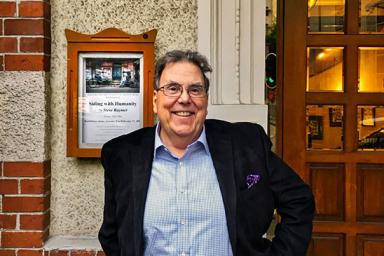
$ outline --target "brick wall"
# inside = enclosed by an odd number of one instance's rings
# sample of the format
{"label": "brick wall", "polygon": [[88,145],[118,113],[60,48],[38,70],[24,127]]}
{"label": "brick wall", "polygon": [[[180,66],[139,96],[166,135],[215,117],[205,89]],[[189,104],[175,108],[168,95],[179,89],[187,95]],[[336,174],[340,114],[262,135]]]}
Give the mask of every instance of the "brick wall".
{"label": "brick wall", "polygon": [[[63,244],[55,245],[55,247],[44,247],[49,241],[50,211],[50,176],[51,170],[50,161],[40,162],[28,162],[28,160],[12,162],[6,160],[6,156],[0,155],[0,256],[104,256],[104,253],[95,247],[88,248],[76,247],[70,249]],[[50,0],[34,0],[30,1],[20,0],[0,0],[0,72],[21,71],[50,71],[50,53],[51,49],[50,28]],[[45,88],[45,84],[40,87]]]}
{"label": "brick wall", "polygon": [[21,0],[17,1],[13,0],[6,1],[0,0],[0,71],[50,71],[50,47],[51,43],[50,36],[50,5],[49,1],[36,0],[32,1],[25,1]]}
{"label": "brick wall", "polygon": [[[42,246],[48,237],[50,218],[50,161],[44,162],[0,162],[0,256],[43,256]],[[50,1],[33,0],[35,1],[11,0],[6,1],[0,0],[0,71],[50,71]]]}
{"label": "brick wall", "polygon": [[42,256],[42,251],[41,249],[48,236],[49,227],[50,187],[50,161],[44,162],[4,162],[0,163],[0,240],[0,256]]}

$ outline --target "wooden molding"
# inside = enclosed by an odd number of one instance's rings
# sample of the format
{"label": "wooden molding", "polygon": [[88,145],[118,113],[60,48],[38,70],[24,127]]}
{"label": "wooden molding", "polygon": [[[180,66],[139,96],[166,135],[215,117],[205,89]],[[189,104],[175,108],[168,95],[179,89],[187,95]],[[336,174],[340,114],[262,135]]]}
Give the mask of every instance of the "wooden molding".
{"label": "wooden molding", "polygon": [[68,43],[77,42],[88,42],[86,43],[95,42],[117,42],[115,41],[123,42],[146,43],[154,43],[156,37],[157,31],[154,29],[144,33],[135,35],[130,34],[116,28],[108,28],[104,30],[92,35],[88,34],[84,34],[74,31],[65,28],[65,32]]}

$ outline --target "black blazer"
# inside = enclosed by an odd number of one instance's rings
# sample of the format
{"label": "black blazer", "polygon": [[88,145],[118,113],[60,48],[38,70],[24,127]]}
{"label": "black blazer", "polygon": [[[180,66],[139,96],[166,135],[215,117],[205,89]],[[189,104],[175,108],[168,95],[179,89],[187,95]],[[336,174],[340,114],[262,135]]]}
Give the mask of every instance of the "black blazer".
{"label": "black blazer", "polygon": [[[232,123],[216,120],[206,120],[205,125],[207,140],[217,176],[224,203],[229,235],[234,255],[243,256],[279,255],[290,256],[304,256],[311,237],[314,208],[314,202],[311,190],[299,177],[295,172],[270,151],[271,144],[262,127],[256,124],[246,123]],[[107,256],[129,255],[142,256],[144,251],[143,226],[143,219],[146,197],[150,178],[153,156],[155,127],[141,129],[132,133],[113,139],[105,144],[102,149],[101,159],[105,172],[105,197],[104,218],[99,234],[99,240]],[[275,231],[275,236],[272,242],[262,237],[268,229],[275,207],[282,218]],[[246,183],[247,175],[256,174],[261,177],[260,181],[249,188]]]}

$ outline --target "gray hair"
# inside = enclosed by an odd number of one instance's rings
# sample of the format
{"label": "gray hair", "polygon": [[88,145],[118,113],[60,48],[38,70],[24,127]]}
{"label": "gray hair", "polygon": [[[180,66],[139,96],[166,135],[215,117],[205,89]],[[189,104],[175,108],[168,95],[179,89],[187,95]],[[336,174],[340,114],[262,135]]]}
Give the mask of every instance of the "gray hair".
{"label": "gray hair", "polygon": [[162,73],[167,64],[180,62],[185,61],[189,62],[197,66],[200,70],[203,76],[205,89],[208,92],[210,83],[206,73],[213,71],[207,60],[205,56],[195,51],[190,51],[174,50],[169,52],[168,52],[157,60],[155,67],[154,86],[155,91],[159,86],[159,81]]}

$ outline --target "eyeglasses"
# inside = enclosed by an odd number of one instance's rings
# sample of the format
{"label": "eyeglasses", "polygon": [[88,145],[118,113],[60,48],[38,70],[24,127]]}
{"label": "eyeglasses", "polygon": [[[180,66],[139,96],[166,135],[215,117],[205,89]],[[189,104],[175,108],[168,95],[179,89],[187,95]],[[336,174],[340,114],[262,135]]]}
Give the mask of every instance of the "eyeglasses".
{"label": "eyeglasses", "polygon": [[[185,88],[181,85],[177,83],[170,83],[156,89],[158,91],[162,90],[164,94],[165,95],[169,97],[179,97],[181,96],[184,89]],[[188,94],[191,98],[201,98],[206,96],[207,94],[205,87],[201,85],[191,85],[191,86],[186,89],[186,90]]]}

